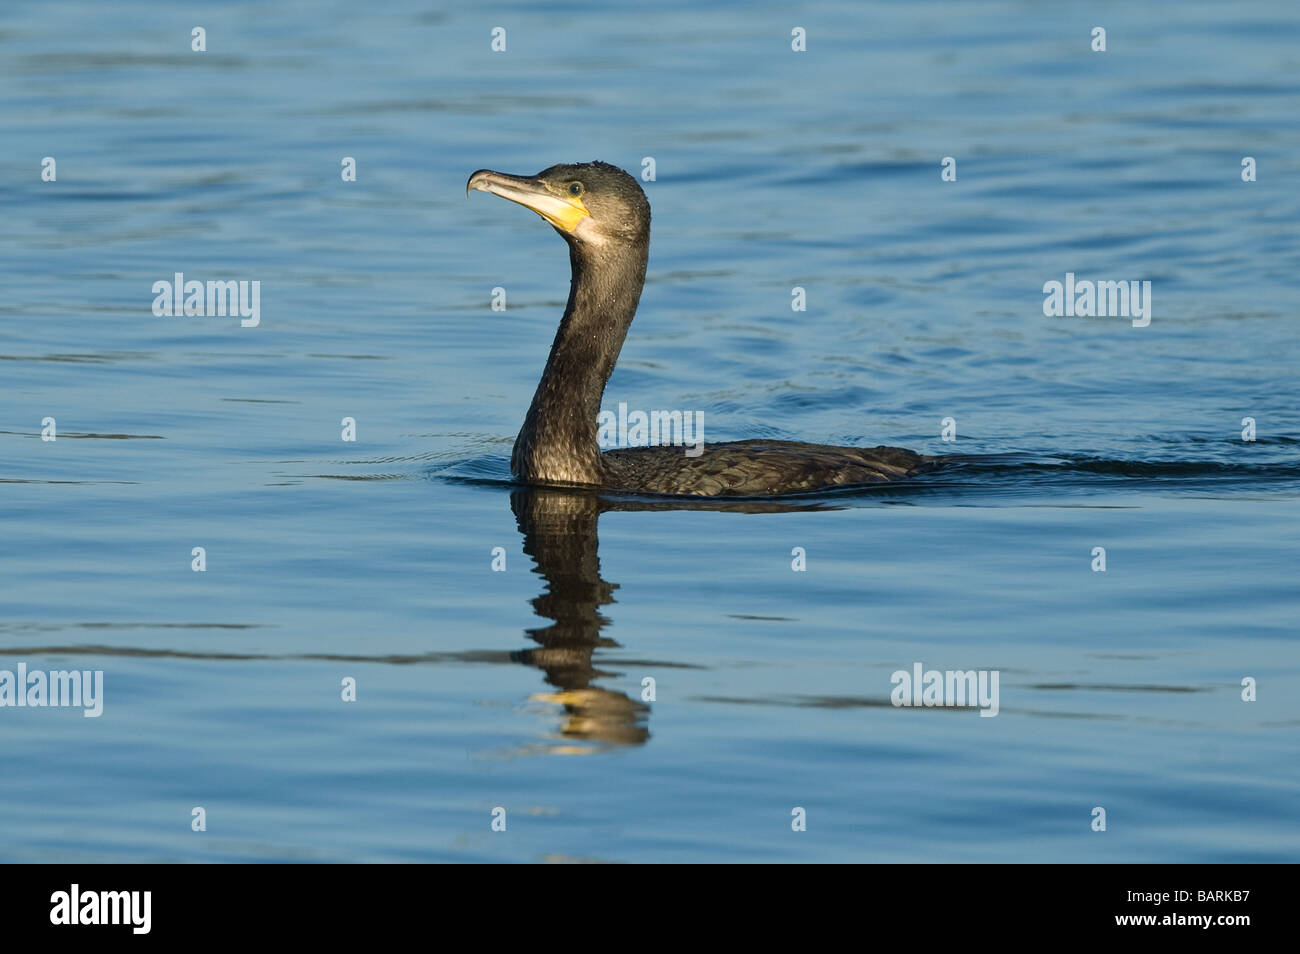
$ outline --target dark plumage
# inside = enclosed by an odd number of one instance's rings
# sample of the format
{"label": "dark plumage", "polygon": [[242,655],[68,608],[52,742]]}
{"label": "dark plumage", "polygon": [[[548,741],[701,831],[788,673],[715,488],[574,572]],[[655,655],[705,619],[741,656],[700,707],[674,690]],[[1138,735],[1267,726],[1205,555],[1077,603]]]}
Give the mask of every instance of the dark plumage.
{"label": "dark plumage", "polygon": [[512,453],[511,470],[524,482],[535,485],[584,486],[647,494],[762,497],[894,481],[937,466],[940,459],[893,447],[856,448],[783,441],[755,440],[706,445],[699,456],[688,456],[682,446],[656,446],[600,451],[596,435],[601,398],[635,313],[645,278],[649,244],[650,206],[637,181],[621,169],[602,162],[554,166],[530,178],[481,170],[471,175],[466,189],[487,191],[527,206],[548,221],[569,243],[572,274],[570,294],[541,379]]}

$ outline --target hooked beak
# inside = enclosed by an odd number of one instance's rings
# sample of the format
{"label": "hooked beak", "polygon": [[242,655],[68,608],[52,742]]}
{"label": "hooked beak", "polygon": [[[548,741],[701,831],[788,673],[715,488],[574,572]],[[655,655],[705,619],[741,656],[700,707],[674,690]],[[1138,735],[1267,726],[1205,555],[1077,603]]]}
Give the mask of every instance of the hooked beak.
{"label": "hooked beak", "polygon": [[541,180],[536,177],[526,177],[510,175],[489,170],[480,170],[473,173],[467,182],[467,195],[475,190],[488,192],[522,205],[537,213],[553,226],[566,234],[574,234],[580,222],[591,215],[581,198],[554,192]]}

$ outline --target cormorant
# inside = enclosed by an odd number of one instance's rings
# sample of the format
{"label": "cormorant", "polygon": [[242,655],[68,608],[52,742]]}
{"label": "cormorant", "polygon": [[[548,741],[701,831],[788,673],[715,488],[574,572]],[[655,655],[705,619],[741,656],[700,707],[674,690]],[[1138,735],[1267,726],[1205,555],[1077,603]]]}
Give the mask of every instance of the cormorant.
{"label": "cormorant", "polygon": [[470,176],[466,189],[489,192],[530,208],[551,224],[569,245],[572,275],[569,297],[540,382],[513,449],[510,468],[519,479],[530,485],[581,486],[643,494],[763,497],[893,481],[935,467],[940,459],[893,447],[859,448],[773,440],[750,440],[707,445],[698,456],[688,456],[681,446],[651,446],[601,451],[596,435],[601,399],[635,313],[646,275],[650,220],[650,205],[635,178],[612,164],[593,162],[555,165],[530,178],[481,169]]}

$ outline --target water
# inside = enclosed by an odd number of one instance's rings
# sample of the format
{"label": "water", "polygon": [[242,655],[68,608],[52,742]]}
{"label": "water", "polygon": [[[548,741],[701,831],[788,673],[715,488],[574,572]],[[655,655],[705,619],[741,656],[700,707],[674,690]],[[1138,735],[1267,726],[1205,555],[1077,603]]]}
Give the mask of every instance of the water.
{"label": "water", "polygon": [[[0,855],[14,861],[480,860],[1295,861],[1300,853],[1297,800],[1296,522],[1300,492],[1295,332],[1300,206],[1300,15],[1276,4],[831,4],[606,9],[500,4],[487,14],[421,3],[180,6],[85,3],[5,7],[0,14],[0,274],[0,668],[104,670],[104,711],[0,708]],[[768,437],[904,446],[968,459],[908,485],[762,506],[669,510],[649,502],[511,488],[508,457],[568,291],[564,246],[534,215],[463,187],[477,167],[529,174],[553,163],[601,158],[639,173],[644,156],[656,160],[650,281],[604,405],[703,410],[710,440]],[[1115,318],[1044,318],[1041,286],[1066,274],[1154,283],[1150,327]],[[1000,712],[892,707],[891,673],[924,667],[1000,671]],[[185,277],[261,281],[261,320],[154,317],[152,283]],[[1087,49],[1093,25],[1108,29],[1107,53]],[[791,27],[807,28],[808,52],[790,51]],[[940,182],[941,157],[957,158],[958,181]],[[1258,182],[1241,182],[1241,157],[1257,159]],[[207,28],[207,53],[189,50],[194,25]],[[488,49],[495,25],[507,27],[507,52]],[[342,157],[357,159],[358,182],[340,181]],[[39,180],[43,156],[57,159],[57,182]],[[790,311],[792,287],[806,289],[807,312]],[[356,419],[357,442],[340,441],[342,418]],[[507,289],[507,311],[488,308],[495,286]]]}

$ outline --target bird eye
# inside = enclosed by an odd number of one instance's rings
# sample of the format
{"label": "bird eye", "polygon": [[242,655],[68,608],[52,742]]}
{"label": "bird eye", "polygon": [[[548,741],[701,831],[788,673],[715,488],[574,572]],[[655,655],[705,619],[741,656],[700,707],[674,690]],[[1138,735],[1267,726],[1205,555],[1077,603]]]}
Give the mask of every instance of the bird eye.
{"label": "bird eye", "polygon": [[582,195],[584,190],[582,184],[578,182],[572,182],[569,187],[569,193],[573,196],[577,197]]}

